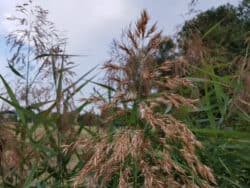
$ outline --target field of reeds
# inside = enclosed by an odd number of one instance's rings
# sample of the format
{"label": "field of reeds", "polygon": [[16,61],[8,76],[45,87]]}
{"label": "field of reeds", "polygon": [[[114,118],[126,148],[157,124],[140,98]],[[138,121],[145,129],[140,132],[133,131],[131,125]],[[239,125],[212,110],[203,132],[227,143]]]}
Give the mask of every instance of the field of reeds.
{"label": "field of reeds", "polygon": [[[176,39],[164,36],[156,24],[151,24],[148,13],[144,9],[136,23],[127,28],[120,39],[113,41],[109,60],[104,63],[101,68],[105,73],[104,82],[97,82],[91,75],[99,67],[94,67],[78,78],[74,77],[74,63],[70,59],[76,55],[65,52],[66,39],[57,34],[54,24],[47,19],[48,11],[36,6],[31,2],[16,7],[20,17],[9,18],[21,27],[7,36],[7,40],[12,56],[8,61],[9,70],[18,81],[18,87],[1,74],[0,79],[3,86],[1,96],[2,108],[12,109],[0,112],[0,187],[13,188],[46,187],[143,187],[147,188],[160,187],[184,187],[188,188],[203,187],[230,187],[245,188],[250,187],[250,98],[249,94],[250,78],[250,37],[249,1],[244,1],[237,7],[226,5],[200,14],[192,20],[186,22]],[[81,98],[81,92],[89,83],[96,86],[89,98]],[[35,18],[30,20],[30,14]],[[241,24],[239,28],[234,25]],[[5,114],[13,112],[10,116]],[[204,24],[204,19],[209,21]]]}

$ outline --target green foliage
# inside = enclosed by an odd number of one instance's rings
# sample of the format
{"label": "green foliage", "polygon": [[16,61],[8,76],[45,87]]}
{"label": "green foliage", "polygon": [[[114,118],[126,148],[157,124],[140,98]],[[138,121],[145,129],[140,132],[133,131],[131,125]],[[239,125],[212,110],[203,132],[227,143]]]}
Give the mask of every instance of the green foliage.
{"label": "green foliage", "polygon": [[249,166],[250,160],[249,154],[250,150],[250,133],[245,133],[233,131],[222,131],[206,129],[193,129],[196,135],[202,142],[204,147],[204,151],[200,155],[201,159],[207,164],[213,168],[215,176],[217,177],[218,187],[231,187],[244,188],[250,186],[250,170]]}
{"label": "green foliage", "polygon": [[[244,54],[244,50],[246,46],[245,42],[246,34],[250,29],[250,21],[245,15],[248,10],[249,13],[249,4],[244,6],[244,2],[238,7],[234,7],[231,5],[224,5],[217,8],[208,10],[199,14],[193,19],[186,22],[181,31],[179,35],[184,36],[191,37],[190,34],[195,31],[198,31],[199,35],[202,37],[204,46],[212,51],[212,55],[218,56],[230,62],[237,56]],[[185,51],[185,45],[184,48]]]}
{"label": "green foliage", "polygon": [[[191,117],[187,120],[190,124],[203,127],[208,126],[215,128],[220,128],[232,127],[236,129],[248,129],[250,124],[249,113],[249,105],[247,105],[249,98],[248,94],[249,76],[249,45],[247,37],[250,29],[250,22],[248,18],[249,12],[249,1],[244,1],[237,7],[230,5],[224,5],[217,8],[208,10],[199,14],[193,19],[186,22],[179,34],[179,45],[181,50],[181,54],[187,58],[188,64],[188,75],[195,84],[195,89],[191,92],[194,97],[199,99],[198,105],[199,109],[191,111]],[[244,100],[241,102],[238,100]]]}

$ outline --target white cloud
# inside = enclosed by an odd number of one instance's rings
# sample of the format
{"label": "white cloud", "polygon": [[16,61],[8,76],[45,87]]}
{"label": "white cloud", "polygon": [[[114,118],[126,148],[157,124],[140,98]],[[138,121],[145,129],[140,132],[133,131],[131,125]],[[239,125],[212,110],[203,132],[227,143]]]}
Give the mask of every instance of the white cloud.
{"label": "white cloud", "polygon": [[6,17],[10,16],[12,12],[13,13],[15,9],[16,0],[1,0],[0,3],[0,34],[2,34],[6,32],[10,31],[11,27],[9,23],[6,21]]}
{"label": "white cloud", "polygon": [[51,0],[40,0],[41,4],[45,7],[49,9],[51,19],[55,22],[57,27],[61,30],[66,31],[71,42],[77,43],[80,41],[89,45],[90,45],[88,40],[96,38],[96,36],[109,33],[120,23],[123,24],[131,19],[131,13],[135,12],[133,10],[136,4],[130,1],[126,0],[107,0],[103,1],[97,0],[86,1],[82,0],[74,0],[70,1],[66,0],[61,0],[59,5],[58,3],[59,1]]}

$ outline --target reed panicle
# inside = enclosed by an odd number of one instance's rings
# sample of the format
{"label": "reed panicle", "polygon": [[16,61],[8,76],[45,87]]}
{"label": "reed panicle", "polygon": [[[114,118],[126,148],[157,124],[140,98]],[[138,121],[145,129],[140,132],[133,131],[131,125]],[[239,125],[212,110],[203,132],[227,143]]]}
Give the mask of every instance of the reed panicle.
{"label": "reed panicle", "polygon": [[[123,44],[116,43],[116,50],[119,54],[105,64],[103,68],[107,71],[107,80],[115,90],[110,102],[100,102],[99,106],[103,119],[103,124],[107,129],[112,128],[111,133],[104,131],[100,137],[93,139],[92,145],[91,156],[75,179],[75,188],[80,184],[104,187],[111,185],[121,187],[143,186],[147,188],[156,187],[211,187],[217,183],[210,168],[201,163],[195,152],[197,148],[202,149],[201,144],[183,122],[177,120],[174,116],[169,113],[165,114],[156,109],[163,107],[167,108],[170,106],[177,109],[184,105],[195,107],[196,100],[185,98],[174,91],[180,86],[190,86],[192,82],[178,73],[175,68],[179,61],[173,60],[168,60],[160,65],[157,65],[154,58],[158,51],[161,38],[161,32],[156,32],[156,23],[147,30],[149,19],[147,12],[143,11],[140,18],[137,22],[134,31],[130,28],[127,33],[128,44]],[[154,94],[153,89],[158,91],[157,95]],[[104,115],[109,110],[113,113]],[[172,73],[166,75],[169,70]],[[117,181],[113,180],[116,176]]]}

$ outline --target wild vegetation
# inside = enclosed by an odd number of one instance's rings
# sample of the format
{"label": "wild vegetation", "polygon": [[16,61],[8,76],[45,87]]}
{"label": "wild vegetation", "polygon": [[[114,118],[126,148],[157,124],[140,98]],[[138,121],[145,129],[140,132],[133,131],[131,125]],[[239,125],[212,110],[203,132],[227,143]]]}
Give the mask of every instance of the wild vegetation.
{"label": "wild vegetation", "polygon": [[[73,73],[74,64],[71,60],[72,56],[65,51],[66,39],[60,37],[53,24],[47,18],[48,12],[31,1],[17,6],[17,16],[9,19],[17,23],[17,29],[6,37],[12,57],[8,61],[9,69],[20,86],[16,87],[6,78],[0,75],[6,94],[1,94],[0,98],[2,102],[17,113],[19,117],[4,118],[3,114],[0,121],[0,187],[9,187],[140,187],[250,187],[250,181],[250,144],[250,105],[249,101],[250,67],[249,49],[250,45],[250,0],[243,0],[238,7],[226,5],[200,13],[194,18],[186,22],[175,38],[164,36],[155,23],[150,25],[148,13],[144,10],[136,23],[125,30],[121,38],[112,42],[110,59],[103,64],[102,68],[105,73],[105,82],[98,83],[88,76],[97,68],[95,67],[76,80]],[[95,89],[90,97],[76,100],[78,94],[88,84],[93,84],[101,89]]]}

